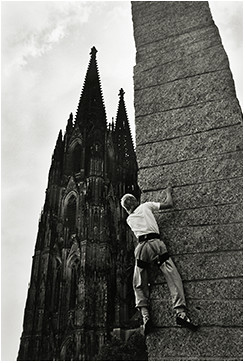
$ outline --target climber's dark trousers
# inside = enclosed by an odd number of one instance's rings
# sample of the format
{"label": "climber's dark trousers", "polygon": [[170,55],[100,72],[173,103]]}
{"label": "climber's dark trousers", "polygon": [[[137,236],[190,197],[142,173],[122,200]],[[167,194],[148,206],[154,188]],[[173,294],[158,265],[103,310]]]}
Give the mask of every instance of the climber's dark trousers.
{"label": "climber's dark trousers", "polygon": [[[162,271],[165,277],[170,293],[174,310],[178,313],[184,311],[186,304],[183,287],[182,281],[180,276],[174,263],[170,257],[164,262],[163,262],[159,268],[159,272]],[[134,271],[133,283],[134,293],[135,293],[136,307],[139,308],[144,306],[149,307],[149,288],[148,269],[137,266],[137,262]],[[163,241],[156,239],[152,239],[145,242],[138,244],[135,250],[135,255],[136,261],[138,260],[146,262],[151,263],[157,255],[163,255],[167,253],[167,249]]]}

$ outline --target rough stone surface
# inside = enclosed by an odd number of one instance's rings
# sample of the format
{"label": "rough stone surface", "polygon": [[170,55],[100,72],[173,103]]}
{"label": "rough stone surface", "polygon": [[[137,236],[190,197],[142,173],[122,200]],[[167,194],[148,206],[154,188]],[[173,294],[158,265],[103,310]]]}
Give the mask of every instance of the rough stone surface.
{"label": "rough stone surface", "polygon": [[165,189],[169,183],[173,186],[173,209],[155,213],[161,235],[182,277],[189,313],[195,323],[200,324],[200,330],[195,333],[177,327],[165,278],[153,268],[150,273],[151,291],[150,306],[154,328],[147,338],[148,354],[149,360],[242,360],[242,142],[242,113],[237,99],[227,56],[223,48],[218,29],[214,23],[207,2],[189,2],[148,1],[144,2],[132,2],[132,10],[136,48],[137,52],[134,73],[137,154],[139,169],[139,184],[142,192],[141,201],[164,201],[166,194]]}
{"label": "rough stone surface", "polygon": [[153,167],[152,166],[150,176],[147,168],[142,168],[139,172],[139,176],[140,182],[145,189],[146,190],[155,190],[160,189],[169,182],[175,186],[187,185],[191,183],[195,183],[211,182],[215,180],[220,180],[230,178],[242,177],[242,158],[240,152],[232,152],[225,155],[222,154],[209,157],[209,156],[197,159],[181,161],[181,163],[175,162],[168,164],[158,165]]}
{"label": "rough stone surface", "polygon": [[[233,251],[231,252],[200,253],[186,254],[173,256],[174,262],[180,272],[182,279],[189,281],[195,280],[214,279],[240,277],[242,276],[242,251]],[[163,275],[159,274],[156,282],[164,282],[165,280]]]}
{"label": "rough stone surface", "polygon": [[[201,325],[202,327],[207,326],[215,326],[220,325],[224,327],[227,326],[233,327],[234,325],[242,327],[241,315],[242,315],[242,300],[216,300],[212,301],[203,299],[197,302],[196,303],[196,299],[192,299],[188,298],[188,306],[190,306],[189,313],[191,316],[193,321]],[[170,301],[166,302],[165,300],[163,305],[163,302],[158,300],[154,300],[152,304],[153,306],[152,310],[151,310],[153,317],[152,321],[155,327],[176,327],[175,318],[173,314],[172,315],[171,302]]]}
{"label": "rough stone surface", "polygon": [[162,34],[166,37],[172,37],[189,31],[198,27],[206,27],[213,23],[212,17],[210,19],[209,9],[200,2],[198,7],[192,2],[182,2],[185,4],[178,3],[179,10],[176,13],[176,6],[169,1],[167,5],[169,9],[172,7],[172,11],[159,11],[159,6],[153,2],[147,2],[147,10],[146,14],[142,6],[142,21],[135,21],[135,27],[134,27],[136,43],[141,44],[152,42],[162,39]]}
{"label": "rough stone surface", "polygon": [[[136,117],[177,108],[186,107],[196,104],[211,101],[215,98],[221,99],[225,90],[227,94],[227,98],[234,97],[234,85],[230,70],[222,70],[180,79],[147,88],[143,88],[134,92],[137,97],[135,101]],[[157,93],[155,89],[157,86]]]}
{"label": "rough stone surface", "polygon": [[135,82],[135,88],[139,89],[143,87],[149,87],[168,82],[173,82],[174,80],[188,77],[195,76],[198,74],[204,74],[208,72],[213,72],[217,70],[224,69],[228,68],[228,61],[226,55],[222,52],[221,54],[220,50],[222,47],[221,45],[203,50],[197,53],[193,53],[186,56],[180,59],[165,63],[162,65],[147,69],[141,71],[144,78],[138,78],[138,83]]}
{"label": "rough stone surface", "polygon": [[[231,103],[231,99],[221,99],[221,100],[198,104],[194,106],[190,106],[183,109],[178,109],[168,110],[164,112],[156,113],[142,117],[137,118],[137,126],[139,130],[143,128],[146,131],[143,133],[137,133],[137,145],[145,144],[146,143],[186,136],[193,134],[218,128],[238,124],[241,118],[241,110],[237,102]],[[178,123],[174,122],[178,118]],[[154,127],[150,126],[154,122]]]}
{"label": "rough stone surface", "polygon": [[166,163],[180,162],[192,159],[203,158],[207,156],[214,156],[230,152],[238,151],[242,149],[242,134],[240,125],[235,125],[235,126],[224,128],[220,128],[218,132],[214,129],[209,131],[167,140],[137,146],[137,155],[140,161],[140,168],[158,165],[163,165]]}
{"label": "rough stone surface", "polygon": [[[178,187],[174,187],[175,196],[174,201],[176,209],[186,208],[193,208],[214,205],[233,203],[237,203],[241,200],[242,196],[242,178],[235,178],[233,179],[220,180],[216,181],[199,183],[189,185],[185,185]],[[156,198],[156,192],[160,197],[161,195],[164,202],[165,190],[155,190],[153,191],[146,192],[147,199],[151,200]]]}
{"label": "rough stone surface", "polygon": [[160,358],[164,356],[164,360],[179,360],[175,358],[180,356],[183,360],[187,357],[192,360],[200,360],[200,357],[207,358],[212,361],[214,356],[218,360],[232,360],[235,358],[242,360],[242,327],[224,327],[219,326],[215,327],[202,327],[197,334],[180,328],[168,328],[158,329],[147,337],[148,355],[148,360],[163,360]]}
{"label": "rough stone surface", "polygon": [[198,54],[200,50],[206,50],[212,47],[219,46],[220,43],[217,37],[218,31],[217,27],[213,25],[197,29],[193,29],[188,32],[183,33],[178,35],[174,37],[165,37],[155,42],[149,43],[145,45],[139,44],[137,54],[137,62],[141,62],[140,61],[142,57],[144,59],[144,63],[140,63],[137,65],[138,69],[144,69],[165,64],[172,61],[177,61],[183,57],[187,56],[191,54]]}
{"label": "rough stone surface", "polygon": [[[165,230],[170,227],[177,225],[181,227],[190,226],[198,226],[202,227],[206,225],[215,225],[233,223],[242,223],[242,207],[240,203],[238,204],[234,204],[222,205],[203,207],[192,209],[185,209],[163,213],[160,213],[158,221],[160,226],[160,230]],[[158,198],[156,195],[154,199]],[[161,200],[161,197],[158,199]]]}
{"label": "rough stone surface", "polygon": [[238,250],[242,248],[243,236],[241,223],[237,223],[233,224],[227,224],[207,225],[199,226],[201,225],[180,227],[178,226],[166,228],[162,227],[161,235],[167,246],[169,251],[171,254],[192,253],[196,253],[220,251]]}
{"label": "rough stone surface", "polygon": [[[242,299],[243,293],[243,283],[242,278],[234,277],[235,278],[224,279],[204,280],[184,281],[184,288],[187,299],[202,299],[204,295],[207,302],[208,301],[219,300],[217,301],[232,300]],[[151,296],[152,300],[164,301],[164,305],[166,300],[170,300],[168,289],[166,282],[158,284],[156,282],[151,288]]]}

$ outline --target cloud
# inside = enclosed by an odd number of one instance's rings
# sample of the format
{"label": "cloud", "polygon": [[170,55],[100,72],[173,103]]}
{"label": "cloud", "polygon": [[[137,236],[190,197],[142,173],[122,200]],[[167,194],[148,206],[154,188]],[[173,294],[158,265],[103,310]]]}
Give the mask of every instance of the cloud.
{"label": "cloud", "polygon": [[65,31],[63,26],[62,25],[58,25],[51,33],[48,37],[47,42],[52,43],[58,42],[61,39],[65,36]]}
{"label": "cloud", "polygon": [[[2,57],[4,75],[9,76],[14,70],[27,65],[31,58],[36,57],[40,57],[53,48],[57,44],[64,39],[71,30],[79,24],[84,24],[88,22],[91,11],[91,4],[88,2],[78,2],[74,3],[66,2],[31,2],[27,5],[22,3],[10,2],[5,2],[2,11]],[[24,14],[26,10],[29,14]]]}

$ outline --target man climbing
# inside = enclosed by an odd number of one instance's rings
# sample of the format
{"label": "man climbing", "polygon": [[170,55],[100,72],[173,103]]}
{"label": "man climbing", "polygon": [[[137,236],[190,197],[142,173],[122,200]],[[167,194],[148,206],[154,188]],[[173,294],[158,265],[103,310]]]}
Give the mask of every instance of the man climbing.
{"label": "man climbing", "polygon": [[149,332],[151,321],[149,311],[149,287],[148,272],[151,265],[157,265],[164,275],[166,279],[170,292],[172,300],[173,308],[176,314],[176,324],[184,326],[196,332],[198,327],[192,323],[186,313],[186,305],[182,281],[177,269],[168,253],[164,242],[160,240],[159,229],[152,211],[167,209],[173,207],[172,192],[172,187],[166,188],[166,198],[163,203],[147,202],[140,204],[132,194],[126,194],[122,197],[121,202],[122,207],[126,210],[129,215],[127,219],[128,224],[134,233],[138,240],[138,244],[135,250],[135,264],[133,280],[133,285],[136,302],[136,306],[141,312],[143,319],[143,326],[145,334]]}

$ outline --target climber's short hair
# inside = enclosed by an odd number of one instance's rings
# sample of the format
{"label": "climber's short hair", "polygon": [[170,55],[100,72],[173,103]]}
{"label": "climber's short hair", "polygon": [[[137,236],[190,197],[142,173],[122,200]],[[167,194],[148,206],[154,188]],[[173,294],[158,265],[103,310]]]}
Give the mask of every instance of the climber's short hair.
{"label": "climber's short hair", "polygon": [[132,208],[136,206],[135,205],[138,203],[136,198],[131,194],[125,194],[121,199],[121,206],[129,213],[131,212]]}

